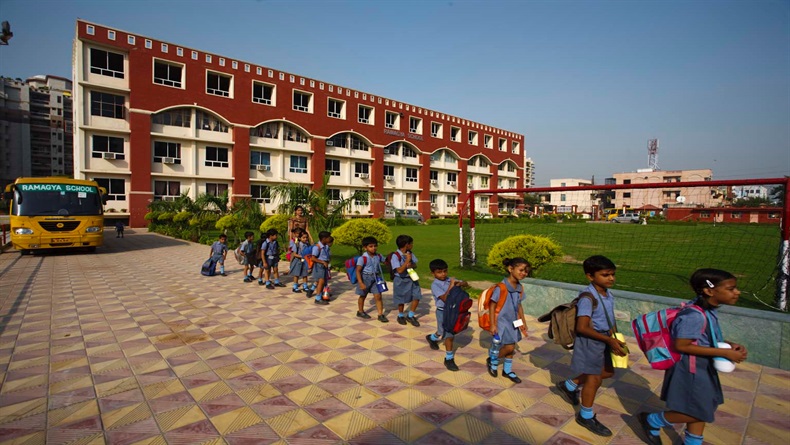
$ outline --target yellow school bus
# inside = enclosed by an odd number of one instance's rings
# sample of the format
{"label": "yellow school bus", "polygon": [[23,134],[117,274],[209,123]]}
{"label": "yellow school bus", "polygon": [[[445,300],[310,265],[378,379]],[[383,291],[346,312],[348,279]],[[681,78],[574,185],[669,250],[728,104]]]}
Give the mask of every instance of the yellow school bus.
{"label": "yellow school bus", "polygon": [[623,216],[627,213],[639,213],[631,208],[614,208],[610,209],[605,209],[605,217],[608,222],[619,216]]}
{"label": "yellow school bus", "polygon": [[103,232],[104,222],[103,207],[106,191],[93,181],[54,177],[40,177],[36,178],[19,178],[5,188],[4,198],[10,202],[10,210],[11,244],[24,255],[32,250],[82,247],[92,251],[103,244]]}

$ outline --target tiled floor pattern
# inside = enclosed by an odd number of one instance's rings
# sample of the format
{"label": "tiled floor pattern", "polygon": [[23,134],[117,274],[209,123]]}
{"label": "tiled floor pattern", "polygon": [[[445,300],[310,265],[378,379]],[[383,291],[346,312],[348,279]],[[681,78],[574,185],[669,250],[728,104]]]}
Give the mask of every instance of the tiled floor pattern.
{"label": "tiled floor pattern", "polygon": [[[333,283],[337,300],[325,308],[286,288],[271,291],[241,281],[240,267],[230,264],[228,277],[200,277],[198,269],[209,248],[138,231],[120,240],[110,237],[98,254],[53,254],[21,257],[13,251],[0,255],[0,444],[317,444],[402,444],[641,443],[632,413],[662,407],[657,395],[663,375],[646,367],[640,354],[631,355],[632,367],[601,389],[596,406],[599,419],[616,433],[611,439],[594,436],[574,423],[572,408],[550,389],[553,382],[568,376],[570,355],[542,340],[545,327],[531,320],[530,337],[520,343],[513,369],[525,380],[519,385],[487,375],[484,364],[488,337],[471,328],[457,339],[459,372],[449,372],[442,366],[443,352],[430,350],[424,339],[434,325],[427,293],[420,309],[421,328],[396,324],[392,310],[388,323],[355,318],[356,299],[342,277]],[[704,433],[708,444],[787,443],[790,423],[790,373],[744,363],[732,374],[722,375],[726,401]],[[679,437],[672,431],[664,443]]]}

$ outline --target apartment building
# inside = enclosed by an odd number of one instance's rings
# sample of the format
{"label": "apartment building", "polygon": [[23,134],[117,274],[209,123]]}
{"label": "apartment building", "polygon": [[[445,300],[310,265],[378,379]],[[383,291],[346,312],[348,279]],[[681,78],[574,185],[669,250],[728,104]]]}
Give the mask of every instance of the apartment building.
{"label": "apartment building", "polygon": [[[554,206],[557,213],[588,213],[590,214],[600,206],[600,204],[597,192],[588,191],[554,191],[549,193],[547,202]],[[550,179],[550,187],[567,187],[588,186],[592,185],[592,181],[585,179],[563,178],[565,179]]]}
{"label": "apartment building", "polygon": [[[328,175],[331,192],[339,197],[360,189],[372,192],[370,202],[355,202],[351,212],[376,217],[383,215],[387,207],[417,209],[424,215],[455,216],[467,198],[470,188],[515,188],[525,181],[524,136],[507,130],[370,93],[92,23],[78,19],[74,49],[74,117],[76,126],[74,144],[75,177],[95,179],[108,189],[113,209],[129,216],[131,226],[143,226],[147,205],[153,200],[172,199],[185,192],[196,198],[200,193],[219,194],[227,191],[233,200],[251,198],[260,202],[267,214],[275,211],[277,204],[269,193],[273,185],[294,182],[316,186]],[[495,214],[521,199],[516,193],[478,196],[476,206]]]}
{"label": "apartment building", "polygon": [[677,200],[679,196],[683,197],[683,206],[711,206],[721,203],[721,196],[709,188],[703,187],[673,187],[672,183],[685,182],[702,182],[712,180],[712,169],[676,170],[666,170],[640,169],[635,172],[619,173],[613,175],[616,184],[633,184],[666,183],[666,188],[658,189],[615,190],[614,208],[643,208],[647,206],[661,207],[680,204]]}

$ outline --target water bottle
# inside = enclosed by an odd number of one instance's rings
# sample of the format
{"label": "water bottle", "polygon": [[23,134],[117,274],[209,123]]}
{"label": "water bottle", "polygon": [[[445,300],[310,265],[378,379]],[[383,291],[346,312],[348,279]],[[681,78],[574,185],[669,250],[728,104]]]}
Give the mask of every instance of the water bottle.
{"label": "water bottle", "polygon": [[498,333],[493,335],[492,339],[492,343],[490,353],[491,357],[498,357],[501,346],[501,339]]}
{"label": "water bottle", "polygon": [[412,268],[407,268],[407,272],[410,278],[415,282],[419,280],[419,276],[416,271]]}

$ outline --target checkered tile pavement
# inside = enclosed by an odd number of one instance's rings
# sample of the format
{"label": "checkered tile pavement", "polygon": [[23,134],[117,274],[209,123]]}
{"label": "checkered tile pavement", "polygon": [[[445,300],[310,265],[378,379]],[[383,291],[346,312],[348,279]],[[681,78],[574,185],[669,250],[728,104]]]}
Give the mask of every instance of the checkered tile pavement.
{"label": "checkered tile pavement", "polygon": [[[488,376],[484,364],[489,338],[474,327],[456,340],[459,373],[445,370],[442,351],[431,351],[424,338],[435,326],[427,290],[420,311],[421,328],[398,325],[391,304],[386,305],[391,323],[378,323],[373,303],[368,304],[373,320],[355,318],[356,298],[344,278],[332,279],[336,301],[322,307],[285,287],[269,291],[254,283],[242,283],[241,268],[228,258],[228,277],[203,277],[197,273],[210,248],[140,231],[127,230],[126,239],[107,238],[106,246],[94,254],[55,253],[23,257],[11,250],[0,257],[0,444],[404,444],[641,443],[638,423],[630,414],[660,408],[661,373],[648,368],[639,353],[631,356],[632,367],[604,385],[596,402],[597,417],[616,433],[611,439],[594,436],[575,423],[573,408],[552,390],[552,383],[569,376],[570,355],[541,339],[546,327],[530,320],[530,337],[520,343],[513,369],[524,381],[520,384]],[[704,433],[708,444],[787,443],[790,419],[790,372],[742,363],[733,374],[722,374],[726,401]],[[679,439],[671,430],[664,443]]]}

